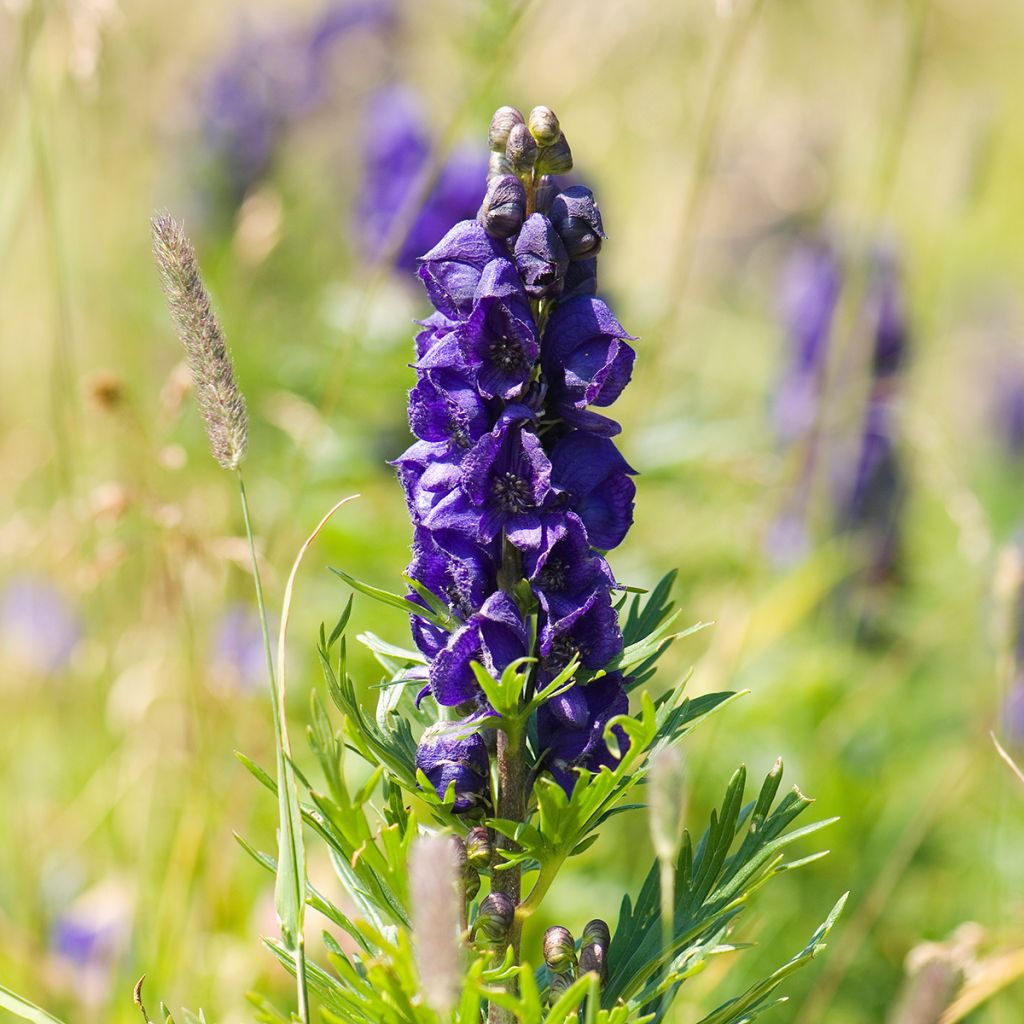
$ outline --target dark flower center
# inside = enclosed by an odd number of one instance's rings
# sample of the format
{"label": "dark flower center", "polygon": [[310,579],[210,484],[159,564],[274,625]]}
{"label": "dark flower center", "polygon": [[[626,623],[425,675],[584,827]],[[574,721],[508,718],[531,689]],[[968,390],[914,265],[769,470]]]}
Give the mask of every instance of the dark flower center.
{"label": "dark flower center", "polygon": [[549,558],[543,569],[538,576],[536,582],[539,589],[551,591],[560,591],[565,589],[567,582],[567,566],[560,559]]}
{"label": "dark flower center", "polygon": [[507,472],[497,477],[493,485],[493,493],[500,508],[506,512],[519,513],[532,506],[528,482],[514,473]]}
{"label": "dark flower center", "polygon": [[490,344],[489,353],[492,361],[497,367],[506,372],[525,371],[528,367],[523,351],[520,345],[508,337],[502,337]]}
{"label": "dark flower center", "polygon": [[559,636],[554,641],[550,652],[545,661],[546,665],[557,673],[567,665],[577,653],[582,653],[582,648],[566,636]]}

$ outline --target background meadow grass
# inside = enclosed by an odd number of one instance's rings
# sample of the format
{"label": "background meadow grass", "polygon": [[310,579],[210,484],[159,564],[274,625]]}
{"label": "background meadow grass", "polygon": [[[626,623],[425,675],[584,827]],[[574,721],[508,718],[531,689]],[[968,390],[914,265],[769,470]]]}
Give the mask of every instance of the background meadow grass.
{"label": "background meadow grass", "polygon": [[[547,103],[557,111],[606,221],[601,281],[625,326],[640,337],[635,381],[618,406],[625,455],[640,472],[636,528],[612,560],[619,580],[644,587],[675,566],[684,620],[716,623],[665,657],[661,685],[676,685],[692,667],[691,693],[740,688],[750,693],[693,736],[687,749],[692,825],[698,832],[738,762],[756,779],[782,754],[787,778],[818,799],[818,817],[842,817],[825,835],[831,856],[767,890],[737,935],[758,945],[717,963],[694,985],[708,1008],[801,946],[843,889],[854,895],[824,959],[788,984],[793,1000],[767,1019],[805,1024],[883,1021],[898,996],[907,952],[972,920],[984,927],[980,955],[1024,947],[1024,793],[991,747],[989,728],[1020,753],[999,714],[1010,679],[1007,546],[1024,514],[1021,468],[991,426],[996,390],[1022,359],[1024,7],[1009,0],[735,0],[719,3],[455,0],[398,5],[394,32],[336,53],[326,100],[284,133],[269,169],[236,210],[213,192],[198,124],[203,80],[246,25],[300,25],[319,9],[307,3],[8,2],[0,8],[0,623],[0,979],[71,1021],[135,1021],[130,988],[144,971],[151,1002],[200,1006],[222,1024],[249,1019],[245,991],[290,989],[257,938],[273,932],[272,881],[236,844],[232,832],[271,848],[276,806],[232,756],[236,748],[269,765],[273,744],[235,490],[209,457],[149,255],[148,217],[160,206],[186,218],[230,341],[252,421],[247,478],[272,607],[298,545],[339,496],[360,492],[326,528],[302,570],[292,624],[290,711],[301,760],[318,623],[334,621],[348,595],[327,564],[389,587],[406,563],[410,531],[400,490],[386,462],[407,445],[404,401],[414,319],[427,305],[411,279],[365,257],[354,218],[366,97],[393,79],[419,91],[440,148],[466,136],[480,141],[495,105]],[[826,224],[855,259],[882,239],[900,253],[912,324],[912,351],[900,421],[909,482],[904,583],[881,598],[881,635],[865,644],[829,595],[842,568],[843,546],[827,541],[789,571],[772,567],[763,540],[793,478],[773,439],[769,401],[784,360],[777,287],[792,240],[811,224]],[[626,814],[564,875],[536,927],[610,917],[650,861],[645,820]],[[1020,1021],[1024,984],[1012,984],[969,1019],[997,1024]],[[352,625],[404,643],[405,621],[357,600]],[[379,676],[366,652],[353,651],[353,675],[369,688]],[[677,1021],[699,1020],[697,1003],[680,1006]]]}

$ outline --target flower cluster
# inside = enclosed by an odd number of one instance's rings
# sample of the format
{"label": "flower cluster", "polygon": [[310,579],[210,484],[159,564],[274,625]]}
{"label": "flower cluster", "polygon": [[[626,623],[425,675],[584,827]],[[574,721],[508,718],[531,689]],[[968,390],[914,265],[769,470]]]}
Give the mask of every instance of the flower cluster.
{"label": "flower cluster", "polygon": [[596,258],[605,233],[591,190],[580,186],[561,188],[553,175],[571,170],[571,154],[552,111],[535,107],[528,121],[514,108],[504,107],[492,119],[487,193],[476,220],[459,222],[420,261],[419,276],[435,309],[416,338],[416,383],[409,396],[409,423],[418,440],[395,461],[415,530],[410,578],[443,601],[458,627],[449,632],[418,616],[411,618],[414,640],[428,662],[424,692],[458,717],[430,729],[421,742],[418,763],[441,795],[454,781],[457,811],[467,810],[482,798],[488,777],[488,751],[474,721],[492,714],[471,666],[477,662],[495,677],[518,659],[533,658],[533,687],[543,687],[575,661],[579,667],[571,684],[538,709],[535,762],[571,791],[579,768],[595,770],[612,759],[603,736],[608,721],[628,708],[622,677],[605,670],[621,651],[622,637],[611,595],[616,583],[603,554],[621,543],[632,523],[634,488],[631,469],[612,441],[621,427],[598,411],[613,403],[630,379],[635,355],[630,337],[596,292]]}
{"label": "flower cluster", "polygon": [[[863,567],[869,579],[880,581],[894,574],[899,558],[899,522],[905,486],[898,448],[898,404],[901,378],[908,352],[908,331],[897,264],[891,255],[877,251],[872,257],[857,336],[866,338],[871,349],[866,367],[869,378],[861,416],[853,431],[834,431],[826,405],[830,374],[846,374],[850,361],[863,362],[858,351],[835,348],[835,320],[843,283],[842,265],[833,247],[821,239],[803,241],[789,262],[782,290],[782,313],[790,348],[789,362],[776,392],[773,412],[777,435],[784,448],[802,446],[800,471],[783,513],[773,525],[768,546],[779,562],[791,562],[807,550],[811,498],[819,466],[828,474],[830,517],[835,530],[858,534],[863,542]],[[833,359],[845,365],[830,366]]]}

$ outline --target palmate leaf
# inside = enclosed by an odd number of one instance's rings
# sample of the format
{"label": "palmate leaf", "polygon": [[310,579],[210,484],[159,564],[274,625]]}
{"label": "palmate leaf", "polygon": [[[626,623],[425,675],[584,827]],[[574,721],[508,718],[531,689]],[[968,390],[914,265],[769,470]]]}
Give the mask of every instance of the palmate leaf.
{"label": "palmate leaf", "polygon": [[[742,805],[746,774],[742,768],[736,772],[695,851],[686,833],[677,863],[671,943],[664,947],[658,864],[653,865],[634,904],[624,898],[618,925],[608,951],[610,982],[602,996],[606,1007],[621,999],[638,1010],[645,1007],[659,1016],[668,1002],[658,977],[667,962],[686,964],[719,944],[753,893],[777,874],[817,858],[806,858],[786,864],[782,863],[782,848],[831,823],[831,819],[787,832],[790,823],[812,803],[795,789],[772,808],[781,780],[782,766],[778,761],[767,777],[756,800]],[[794,969],[814,954],[806,950],[780,971]],[[679,978],[669,978],[673,991],[687,974],[679,971]],[[753,1001],[743,1004],[743,1013],[755,1006]],[[771,989],[763,989],[757,998],[767,998]],[[782,974],[772,983],[772,989],[786,976]],[[735,1024],[743,1018],[722,1018]]]}

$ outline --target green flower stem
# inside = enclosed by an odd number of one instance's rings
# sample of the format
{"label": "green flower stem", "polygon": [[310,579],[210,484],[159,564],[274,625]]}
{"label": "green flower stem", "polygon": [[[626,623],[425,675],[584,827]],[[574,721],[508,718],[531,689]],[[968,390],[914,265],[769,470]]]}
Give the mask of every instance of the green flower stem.
{"label": "green flower stem", "polygon": [[[245,485],[240,470],[236,470],[238,480],[243,517],[253,573],[268,675],[271,687],[275,741],[278,753],[278,794],[285,794],[290,786],[294,792],[294,780],[287,768],[290,751],[290,744],[275,670],[265,603]],[[284,936],[286,946],[292,946],[296,975],[298,1015],[303,1024],[309,1024],[310,1020],[303,930],[301,926],[293,936]],[[294,843],[285,837],[290,828],[289,815],[281,813],[278,872],[283,871],[283,858],[294,850]],[[303,869],[301,883],[304,893],[305,879]]]}

